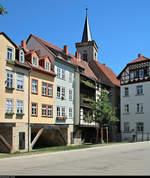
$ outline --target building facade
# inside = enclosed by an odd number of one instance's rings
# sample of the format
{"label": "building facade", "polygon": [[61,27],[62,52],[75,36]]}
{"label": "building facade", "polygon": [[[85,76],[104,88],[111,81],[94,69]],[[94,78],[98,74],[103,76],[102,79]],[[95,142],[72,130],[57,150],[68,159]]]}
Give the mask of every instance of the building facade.
{"label": "building facade", "polygon": [[0,71],[1,75],[0,82],[1,87],[0,98],[0,106],[1,110],[0,115],[0,152],[6,152],[27,151],[29,148],[29,136],[28,132],[29,116],[28,118],[29,109],[28,105],[29,101],[28,98],[29,94],[28,90],[29,86],[29,80],[30,68],[26,61],[24,56],[25,52],[24,49],[17,45],[4,33],[0,33],[0,52],[1,50],[0,57]]}
{"label": "building facade", "polygon": [[131,62],[126,65],[126,66],[118,76],[120,80],[121,86],[120,97],[121,95],[121,126],[122,140],[131,140],[131,141],[136,139],[139,140],[148,140],[150,135],[149,118],[150,111],[149,110],[149,101],[150,79],[150,59],[139,54],[137,58]]}

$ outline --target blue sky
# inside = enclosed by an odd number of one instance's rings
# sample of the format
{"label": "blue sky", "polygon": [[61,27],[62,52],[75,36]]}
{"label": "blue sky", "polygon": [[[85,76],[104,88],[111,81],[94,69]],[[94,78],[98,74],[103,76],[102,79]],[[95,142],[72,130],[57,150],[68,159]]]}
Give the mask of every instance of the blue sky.
{"label": "blue sky", "polygon": [[88,17],[93,40],[96,42],[99,48],[98,57],[98,61],[107,65],[118,75],[128,62],[137,58],[139,52],[150,59],[150,0],[0,0],[0,2],[7,10],[9,14],[0,17],[0,31],[6,33],[16,44],[20,44],[21,40],[26,40],[31,33],[44,39],[61,48],[65,45],[68,45],[70,53],[75,54],[75,43],[81,41],[85,18],[85,8],[88,8]]}

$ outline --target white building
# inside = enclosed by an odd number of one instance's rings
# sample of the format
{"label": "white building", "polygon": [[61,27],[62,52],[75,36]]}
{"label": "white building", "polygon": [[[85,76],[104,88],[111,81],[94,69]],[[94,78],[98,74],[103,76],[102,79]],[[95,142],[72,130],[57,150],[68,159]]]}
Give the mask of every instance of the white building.
{"label": "white building", "polygon": [[121,91],[120,95],[121,101],[121,126],[122,140],[131,140],[136,139],[137,141],[142,140],[149,140],[150,138],[150,93],[149,95],[150,87],[150,59],[147,58],[139,54],[137,59],[134,60],[126,65],[126,66],[119,75],[118,77],[120,80],[121,87],[120,85]]}

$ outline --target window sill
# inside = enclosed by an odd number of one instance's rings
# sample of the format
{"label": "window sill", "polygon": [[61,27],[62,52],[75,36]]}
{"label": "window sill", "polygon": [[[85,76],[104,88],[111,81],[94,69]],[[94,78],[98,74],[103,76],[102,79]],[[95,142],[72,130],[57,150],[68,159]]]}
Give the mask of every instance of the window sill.
{"label": "window sill", "polygon": [[137,94],[134,96],[143,96],[145,94]]}
{"label": "window sill", "polygon": [[17,89],[15,90],[20,91],[24,92],[24,89]]}
{"label": "window sill", "polygon": [[16,88],[11,87],[7,87],[6,85],[5,89],[7,90],[11,90],[11,91],[15,89]]}
{"label": "window sill", "polygon": [[144,112],[137,112],[134,114],[144,114]]}
{"label": "window sill", "polygon": [[38,115],[31,115],[31,117],[38,117]]}
{"label": "window sill", "polygon": [[31,92],[31,94],[38,95],[38,93],[35,93]]}
{"label": "window sill", "polygon": [[123,113],[123,115],[130,115],[130,113]]}

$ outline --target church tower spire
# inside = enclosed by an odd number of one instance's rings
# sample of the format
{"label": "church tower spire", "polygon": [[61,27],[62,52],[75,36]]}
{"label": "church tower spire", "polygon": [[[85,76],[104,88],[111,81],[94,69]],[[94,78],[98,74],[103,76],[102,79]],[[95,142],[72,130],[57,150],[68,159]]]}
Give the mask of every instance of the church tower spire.
{"label": "church tower spire", "polygon": [[92,38],[89,25],[88,18],[88,8],[86,8],[86,17],[84,27],[82,38],[82,42],[85,42],[92,41]]}
{"label": "church tower spire", "polygon": [[98,47],[95,41],[93,40],[92,39],[92,38],[89,25],[88,18],[88,10],[86,7],[86,15],[84,27],[82,38],[82,41],[78,43],[76,43],[76,48],[78,53],[79,52],[81,55],[81,59],[87,62],[90,62],[92,60],[97,60]]}

